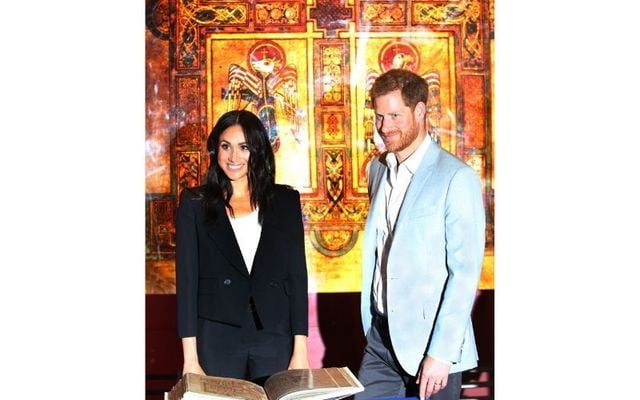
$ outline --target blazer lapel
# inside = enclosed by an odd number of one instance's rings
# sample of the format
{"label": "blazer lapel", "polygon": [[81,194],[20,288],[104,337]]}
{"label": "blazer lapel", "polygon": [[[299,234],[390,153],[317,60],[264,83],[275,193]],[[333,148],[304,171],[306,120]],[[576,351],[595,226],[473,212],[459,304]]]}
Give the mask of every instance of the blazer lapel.
{"label": "blazer lapel", "polygon": [[261,227],[261,231],[251,271],[251,276],[255,277],[256,275],[260,273],[262,260],[271,260],[273,255],[268,254],[270,249],[275,245],[273,242],[279,234],[277,227],[277,216],[272,212],[267,211],[264,216],[264,220]]}
{"label": "blazer lapel", "polygon": [[362,282],[371,282],[375,263],[375,254],[377,229],[376,222],[382,209],[381,202],[384,202],[384,188],[383,181],[387,173],[387,167],[384,161],[384,154],[371,162],[369,173],[369,183],[368,188],[370,192],[370,204],[368,210],[368,215],[365,224],[363,243],[363,275]]}
{"label": "blazer lapel", "polygon": [[215,242],[219,250],[231,265],[232,265],[239,271],[245,275],[249,276],[241,251],[235,237],[234,232],[224,208],[218,208],[219,217],[214,224],[213,223],[208,232],[208,236]]}
{"label": "blazer lapel", "polygon": [[411,180],[397,218],[396,227],[403,225],[403,219],[411,217],[411,211],[415,204],[418,200],[422,191],[428,184],[433,174],[435,164],[441,151],[440,147],[433,141],[429,146],[425,154],[423,159]]}
{"label": "blazer lapel", "polygon": [[371,229],[365,229],[365,231],[375,231],[375,226],[370,226],[376,219],[376,214],[380,209],[379,202],[384,201],[383,180],[387,172],[387,166],[382,162],[384,155],[374,160],[370,171],[371,175],[370,180],[371,183],[369,189],[371,190],[370,197],[370,202],[368,216],[366,224]]}

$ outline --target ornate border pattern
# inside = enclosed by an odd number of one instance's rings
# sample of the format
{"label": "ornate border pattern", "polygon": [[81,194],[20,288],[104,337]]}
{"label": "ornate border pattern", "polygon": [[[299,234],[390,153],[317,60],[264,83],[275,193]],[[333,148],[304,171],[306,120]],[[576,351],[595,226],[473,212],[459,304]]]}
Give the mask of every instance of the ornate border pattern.
{"label": "ornate border pattern", "polygon": [[[305,40],[310,53],[303,56],[308,69],[295,68],[297,82],[308,82],[307,118],[311,119],[309,135],[313,156],[310,174],[314,180],[311,190],[301,191],[311,263],[324,257],[343,260],[347,265],[359,262],[353,254],[358,245],[368,208],[366,189],[366,161],[379,153],[372,124],[362,112],[366,107],[366,88],[377,74],[389,68],[410,68],[424,75],[429,84],[430,99],[428,106],[432,137],[443,140],[446,148],[462,158],[477,171],[483,182],[487,207],[487,254],[493,254],[493,192],[491,50],[494,27],[494,0],[423,1],[317,0],[244,1],[204,0],[155,0],[147,8],[147,27],[157,39],[169,40],[171,77],[171,120],[174,134],[171,149],[172,193],[147,196],[147,258],[150,263],[173,259],[173,216],[180,192],[185,187],[200,184],[207,163],[205,147],[206,133],[213,123],[210,100],[220,98],[220,93],[212,93],[207,74],[229,73],[229,71],[211,71],[207,55],[207,40],[212,37],[270,40]],[[446,57],[451,62],[446,68],[430,69],[424,50],[424,39],[437,36],[449,41]],[[484,281],[485,288],[493,285],[491,256],[486,269],[491,275]],[[300,64],[299,59],[287,59],[287,64]],[[349,287],[338,290],[351,290],[358,286],[351,282]],[[259,71],[246,70],[258,77]],[[331,286],[318,289],[332,291]]]}

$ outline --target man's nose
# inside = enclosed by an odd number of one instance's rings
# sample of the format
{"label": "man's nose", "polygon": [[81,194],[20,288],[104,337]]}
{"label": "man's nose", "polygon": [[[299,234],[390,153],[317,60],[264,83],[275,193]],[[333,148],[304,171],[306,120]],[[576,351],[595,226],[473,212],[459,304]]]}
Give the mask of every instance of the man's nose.
{"label": "man's nose", "polygon": [[384,133],[384,132],[388,131],[390,127],[388,122],[389,121],[385,122],[385,119],[382,119],[379,124],[379,131]]}

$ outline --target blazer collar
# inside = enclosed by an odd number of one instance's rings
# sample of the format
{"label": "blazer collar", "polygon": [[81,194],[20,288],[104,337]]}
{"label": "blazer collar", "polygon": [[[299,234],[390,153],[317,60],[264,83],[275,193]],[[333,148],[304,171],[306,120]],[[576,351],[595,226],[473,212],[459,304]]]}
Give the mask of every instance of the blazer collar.
{"label": "blazer collar", "polygon": [[[248,277],[250,276],[228,216],[224,207],[219,207],[218,212],[221,217],[217,219],[215,223],[211,225],[208,232],[208,236],[215,242],[220,251],[227,260],[233,266],[244,275]],[[264,248],[276,232],[273,230],[278,228],[278,223],[277,216],[272,212],[267,211],[264,216],[264,220],[262,224],[261,233],[254,259],[254,264],[252,267],[252,275],[255,271],[260,259],[260,253],[264,252]]]}
{"label": "blazer collar", "polygon": [[[370,201],[369,214],[373,214],[379,210],[379,202],[384,200],[383,190],[385,177],[388,172],[389,167],[386,162],[386,155],[389,153],[385,153],[373,160],[369,173],[371,173],[369,190],[371,191],[370,196]],[[368,218],[369,220],[373,218]]]}
{"label": "blazer collar", "polygon": [[207,234],[216,244],[219,250],[231,265],[232,265],[240,272],[248,277],[249,273],[237,241],[232,227],[224,207],[218,207],[218,218],[209,228]]}
{"label": "blazer collar", "polygon": [[442,150],[436,143],[431,143],[427,150],[421,163],[412,178],[407,190],[396,222],[396,226],[401,226],[403,222],[402,221],[407,213],[411,213],[411,210],[425,187],[427,187],[435,169],[434,167]]}
{"label": "blazer collar", "polygon": [[[433,171],[432,167],[436,162],[442,150],[438,144],[432,142],[428,146],[420,164],[415,171],[410,184],[407,190],[403,204],[412,204],[420,190],[427,182]],[[377,162],[385,166],[383,167],[379,165],[374,169],[371,170],[372,175],[371,180],[374,184],[370,189],[374,191],[371,200],[370,210],[378,210],[378,201],[383,201],[384,197],[382,194],[383,190],[383,181],[390,167],[387,163],[387,157],[389,153],[384,153],[373,163]],[[407,208],[403,206],[401,210]],[[430,140],[429,138],[424,140]]]}

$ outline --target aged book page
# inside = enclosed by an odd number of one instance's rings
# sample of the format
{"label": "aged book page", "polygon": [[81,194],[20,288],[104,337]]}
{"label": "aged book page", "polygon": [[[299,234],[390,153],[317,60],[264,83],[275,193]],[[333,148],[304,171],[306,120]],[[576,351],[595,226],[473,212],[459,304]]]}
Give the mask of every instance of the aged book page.
{"label": "aged book page", "polygon": [[249,381],[239,379],[200,375],[188,373],[172,388],[168,395],[168,400],[196,400],[201,399],[205,400],[222,399],[268,400],[262,387]]}
{"label": "aged book page", "polygon": [[233,399],[256,400],[295,400],[299,399],[312,400],[330,400],[340,399],[362,391],[365,389],[347,367],[340,368],[330,368],[287,370],[279,372],[271,376],[265,383],[264,389],[260,386],[249,381],[239,379],[199,375],[189,373],[183,376],[165,396],[165,400],[224,400]]}
{"label": "aged book page", "polygon": [[264,389],[269,399],[274,400],[309,399],[327,400],[328,399],[339,399],[359,392],[364,390],[360,383],[347,367],[337,368],[305,369],[281,371],[273,375],[266,381]]}

